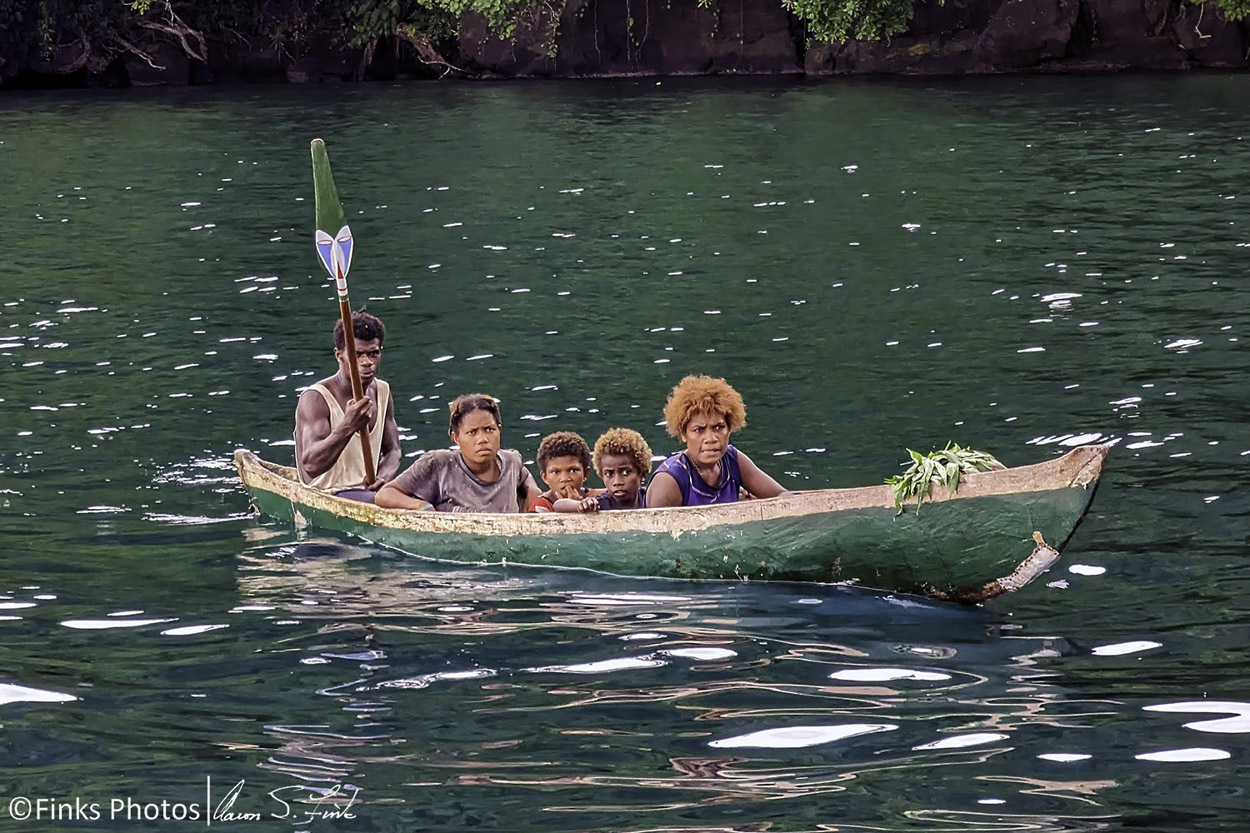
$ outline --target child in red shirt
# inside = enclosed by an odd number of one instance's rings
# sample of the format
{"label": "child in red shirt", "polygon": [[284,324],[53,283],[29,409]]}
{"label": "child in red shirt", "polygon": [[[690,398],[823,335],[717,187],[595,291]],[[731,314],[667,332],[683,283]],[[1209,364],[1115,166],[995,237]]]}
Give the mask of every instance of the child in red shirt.
{"label": "child in red shirt", "polygon": [[591,468],[591,454],[589,446],[581,436],[573,432],[556,432],[543,438],[538,449],[537,462],[540,473],[549,490],[538,497],[533,506],[533,512],[553,512],[555,502],[562,498],[578,501],[601,494],[601,490],[589,489],[584,485]]}

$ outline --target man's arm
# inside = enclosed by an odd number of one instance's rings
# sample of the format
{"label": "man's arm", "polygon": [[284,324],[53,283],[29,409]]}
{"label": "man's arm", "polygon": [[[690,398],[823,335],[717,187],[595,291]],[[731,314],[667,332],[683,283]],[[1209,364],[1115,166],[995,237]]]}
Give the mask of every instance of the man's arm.
{"label": "man's arm", "polygon": [[310,480],[330,470],[334,466],[346,445],[358,433],[361,424],[368,426],[375,406],[368,398],[350,403],[344,414],[344,420],[331,431],[329,407],[322,396],[314,390],[307,390],[302,393],[297,407],[295,437],[297,467],[304,478]]}
{"label": "man's arm", "polygon": [[751,495],[757,498],[770,498],[790,493],[770,476],[764,472],[745,454],[739,449],[738,453],[739,467],[742,479],[742,485]]}
{"label": "man's arm", "polygon": [[400,447],[398,430],[394,414],[393,397],[389,397],[386,411],[381,448],[381,458],[376,469],[377,479],[367,487],[374,491],[380,490],[386,482],[393,480],[399,474],[400,458]]}

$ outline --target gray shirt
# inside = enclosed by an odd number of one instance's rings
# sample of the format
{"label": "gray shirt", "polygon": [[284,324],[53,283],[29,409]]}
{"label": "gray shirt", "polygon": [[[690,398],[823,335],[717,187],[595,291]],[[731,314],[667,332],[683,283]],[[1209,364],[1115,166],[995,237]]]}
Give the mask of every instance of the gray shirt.
{"label": "gray shirt", "polygon": [[475,512],[518,513],[529,485],[535,483],[518,450],[502,449],[496,457],[501,473],[498,481],[491,483],[481,480],[468,469],[459,450],[442,449],[427,452],[396,478],[395,485],[408,494],[430,502],[436,510],[451,512]]}

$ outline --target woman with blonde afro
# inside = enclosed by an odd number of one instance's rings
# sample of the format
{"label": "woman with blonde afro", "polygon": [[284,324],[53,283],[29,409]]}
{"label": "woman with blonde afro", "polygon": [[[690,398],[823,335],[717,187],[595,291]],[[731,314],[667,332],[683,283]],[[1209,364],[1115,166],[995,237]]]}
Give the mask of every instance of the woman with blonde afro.
{"label": "woman with blonde afro", "polygon": [[729,443],[730,434],[746,424],[746,412],[742,397],[723,379],[699,375],[686,377],[672,389],[664,410],[668,433],[686,444],[685,450],[668,458],[657,468],[646,491],[647,507],[697,506],[738,501],[742,493],[755,498],[769,498],[789,493],[780,484],[762,470],[746,455]]}

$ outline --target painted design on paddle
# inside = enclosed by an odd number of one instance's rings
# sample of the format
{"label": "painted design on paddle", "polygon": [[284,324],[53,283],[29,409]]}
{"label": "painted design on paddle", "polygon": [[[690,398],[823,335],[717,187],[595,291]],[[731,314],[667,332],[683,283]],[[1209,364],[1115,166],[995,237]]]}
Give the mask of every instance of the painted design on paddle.
{"label": "painted design on paddle", "polygon": [[354,249],[354,238],[348,225],[335,185],[325,144],[320,138],[311,141],[311,153],[315,194],[316,228],[315,242],[320,261],[335,282],[339,300],[344,302],[348,298],[347,277],[351,265]]}
{"label": "painted design on paddle", "polygon": [[351,265],[353,246],[353,238],[349,227],[345,224],[334,237],[319,228],[316,232],[316,249],[323,265],[336,282],[337,292],[340,297],[346,297],[348,293],[346,277]]}

